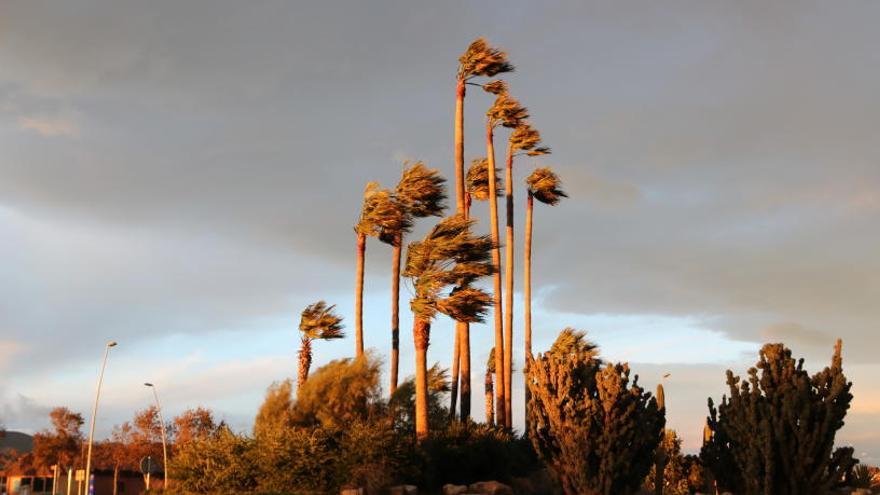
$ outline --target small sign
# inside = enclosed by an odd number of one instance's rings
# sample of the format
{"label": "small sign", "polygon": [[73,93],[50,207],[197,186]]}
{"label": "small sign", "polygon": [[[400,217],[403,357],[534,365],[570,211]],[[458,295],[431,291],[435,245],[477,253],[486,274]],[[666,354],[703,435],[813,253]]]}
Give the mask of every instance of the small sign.
{"label": "small sign", "polygon": [[85,470],[83,469],[77,469],[75,473],[75,481],[84,481],[85,479]]}

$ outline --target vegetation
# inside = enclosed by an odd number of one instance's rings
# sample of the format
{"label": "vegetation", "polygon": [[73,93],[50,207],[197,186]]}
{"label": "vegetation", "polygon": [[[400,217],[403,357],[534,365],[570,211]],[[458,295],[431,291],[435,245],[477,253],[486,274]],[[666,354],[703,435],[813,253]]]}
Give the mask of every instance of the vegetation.
{"label": "vegetation", "polygon": [[725,396],[718,408],[709,398],[709,426],[712,435],[702,449],[701,457],[721,488],[743,494],[781,494],[826,493],[838,484],[856,462],[851,446],[834,449],[835,433],[844,425],[843,419],[852,399],[851,384],[842,371],[841,340],[837,341],[830,366],[812,376],[803,368],[804,359],[794,360],[790,350],[782,344],[765,344],[761,350],[756,366],[748,370],[748,380],[742,380],[727,370],[729,397]]}
{"label": "vegetation", "polygon": [[638,376],[630,383],[630,370],[627,364],[604,364],[596,355],[596,346],[588,341],[583,333],[565,329],[549,352],[539,355],[528,364],[527,381],[532,397],[528,410],[529,422],[529,436],[540,458],[558,474],[565,494],[605,495],[634,493],[639,487],[653,464],[654,451],[661,439],[660,433],[665,423],[664,413],[650,394],[638,386]]}
{"label": "vegetation", "polygon": [[301,348],[299,352],[298,393],[307,381],[312,360],[312,340],[328,340],[344,338],[342,318],[334,313],[335,305],[329,307],[323,300],[306,307],[301,315],[299,329],[302,334],[301,339]]}

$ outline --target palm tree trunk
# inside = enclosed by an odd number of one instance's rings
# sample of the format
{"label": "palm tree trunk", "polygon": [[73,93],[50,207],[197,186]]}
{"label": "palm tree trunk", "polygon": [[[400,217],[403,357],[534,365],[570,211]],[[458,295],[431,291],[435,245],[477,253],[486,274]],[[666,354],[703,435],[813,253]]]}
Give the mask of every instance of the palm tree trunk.
{"label": "palm tree trunk", "polygon": [[357,255],[356,278],[355,311],[356,355],[359,359],[364,353],[363,328],[363,299],[364,277],[364,264],[365,258],[366,236],[358,232],[357,239]]}
{"label": "palm tree trunk", "polygon": [[466,87],[464,79],[459,79],[457,83],[456,90],[455,122],[454,125],[454,154],[455,166],[456,188],[456,209],[459,213],[463,212],[465,208],[464,199],[465,194],[464,177],[464,144],[463,140],[464,126],[464,100],[466,92]]}
{"label": "palm tree trunk", "polygon": [[486,423],[490,426],[494,426],[494,417],[493,398],[494,394],[493,377],[491,371],[487,368],[485,376],[485,403]]}
{"label": "palm tree trunk", "polygon": [[492,264],[495,272],[493,276],[494,289],[493,300],[495,331],[495,357],[497,382],[495,387],[496,403],[496,422],[500,425],[506,425],[505,402],[506,389],[503,370],[505,369],[504,360],[504,347],[502,297],[502,289],[500,267],[500,254],[499,231],[495,177],[494,137],[492,125],[487,123],[486,137],[488,168],[489,200],[491,232],[491,237],[495,246],[492,251]]}
{"label": "palm tree trunk", "polygon": [[418,316],[415,316],[413,327],[413,334],[415,350],[416,367],[415,388],[415,425],[417,441],[421,442],[427,438],[429,433],[428,418],[428,392],[427,369],[427,350],[429,345],[430,327],[430,323]]}
{"label": "palm tree trunk", "polygon": [[457,398],[458,400],[460,369],[459,371],[460,358],[461,340],[462,334],[460,326],[457,323],[454,337],[453,358],[451,375],[450,418],[454,420],[456,416]]}
{"label": "palm tree trunk", "polygon": [[393,395],[397,389],[398,385],[399,353],[399,313],[400,279],[402,240],[402,235],[398,235],[393,247],[392,264],[392,304],[391,315],[392,337],[392,345],[390,371],[390,395]]}
{"label": "palm tree trunk", "polygon": [[311,347],[311,339],[304,335],[301,339],[301,348],[299,352],[299,362],[297,388],[297,396],[308,378],[312,358]]}
{"label": "palm tree trunk", "polygon": [[505,425],[507,429],[512,429],[512,391],[513,347],[513,315],[514,263],[513,258],[514,254],[513,205],[513,187],[512,172],[513,158],[512,149],[509,144],[507,150],[505,188],[506,198],[506,230],[505,253],[505,305],[504,312],[505,320],[504,324],[505,336],[505,366],[504,370],[505,380]]}
{"label": "palm tree trunk", "polygon": [[457,322],[457,328],[461,331],[460,344],[460,409],[460,418],[462,422],[467,422],[471,412],[471,362],[470,349],[469,324],[464,322]]}
{"label": "palm tree trunk", "polygon": [[[524,343],[525,351],[523,371],[524,380],[527,380],[527,367],[532,357],[531,308],[531,261],[533,212],[534,200],[533,195],[530,190],[527,197],[527,203],[525,225],[524,254],[523,290],[524,300]],[[525,406],[524,412],[525,424],[525,431],[528,432],[528,405],[530,401],[530,394],[528,386],[524,386]]]}

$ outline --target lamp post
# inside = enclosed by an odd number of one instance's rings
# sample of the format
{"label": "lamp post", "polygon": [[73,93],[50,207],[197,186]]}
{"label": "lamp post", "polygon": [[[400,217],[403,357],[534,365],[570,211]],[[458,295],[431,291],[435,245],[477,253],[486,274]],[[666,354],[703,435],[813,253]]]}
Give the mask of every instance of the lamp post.
{"label": "lamp post", "polygon": [[145,382],[144,385],[152,389],[160,422],[162,436],[163,456],[163,473],[164,477],[163,484],[163,489],[168,489],[168,476],[166,432],[165,424],[162,415],[161,408],[156,388],[152,383]]}
{"label": "lamp post", "polygon": [[86,461],[85,480],[87,492],[91,478],[91,458],[96,418],[99,400],[103,378],[109,354],[110,349],[118,344],[114,341],[109,341],[106,345],[101,368],[98,379],[95,400],[91,418]]}

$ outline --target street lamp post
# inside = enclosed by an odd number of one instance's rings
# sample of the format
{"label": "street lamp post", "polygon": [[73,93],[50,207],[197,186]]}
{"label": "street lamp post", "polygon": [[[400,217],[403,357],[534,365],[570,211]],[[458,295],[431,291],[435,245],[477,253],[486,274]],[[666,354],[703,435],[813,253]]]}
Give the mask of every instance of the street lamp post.
{"label": "street lamp post", "polygon": [[91,478],[91,458],[96,418],[99,400],[103,378],[109,354],[110,349],[118,344],[114,341],[108,341],[105,347],[105,351],[98,380],[94,405],[90,422],[90,430],[89,435],[86,461],[85,480],[87,491]]}
{"label": "street lamp post", "polygon": [[163,489],[168,489],[168,476],[167,453],[166,429],[156,388],[152,383],[147,382],[143,384],[152,389],[154,396],[161,427],[163,452],[163,470],[164,480]]}

